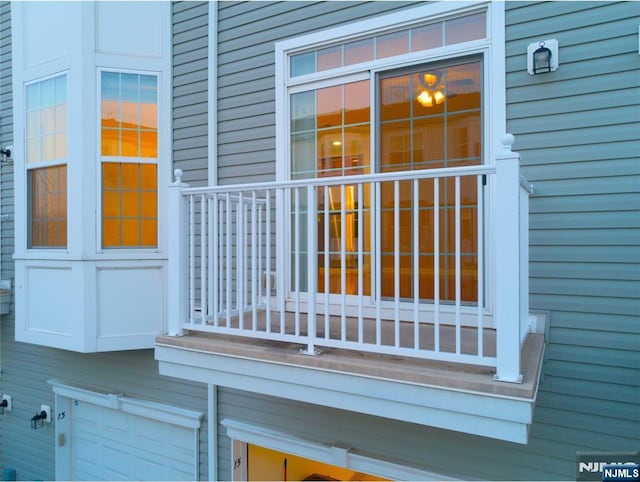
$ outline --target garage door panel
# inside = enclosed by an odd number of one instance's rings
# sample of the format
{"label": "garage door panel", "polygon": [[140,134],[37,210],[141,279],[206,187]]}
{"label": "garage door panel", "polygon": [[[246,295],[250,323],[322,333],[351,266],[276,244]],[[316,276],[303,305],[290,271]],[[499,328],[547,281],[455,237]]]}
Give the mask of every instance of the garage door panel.
{"label": "garage door panel", "polygon": [[92,480],[177,480],[196,479],[197,444],[193,429],[167,423],[159,420],[148,418],[85,402],[73,401],[71,421],[71,473],[73,479]]}

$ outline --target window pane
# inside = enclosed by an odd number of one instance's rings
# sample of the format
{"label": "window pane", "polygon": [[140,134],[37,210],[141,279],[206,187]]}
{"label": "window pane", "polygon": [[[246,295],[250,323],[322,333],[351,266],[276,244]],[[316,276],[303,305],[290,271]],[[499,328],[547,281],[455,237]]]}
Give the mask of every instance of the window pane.
{"label": "window pane", "polygon": [[139,75],[139,81],[140,95],[139,102],[142,104],[151,104],[153,105],[157,104],[157,80],[155,76],[149,75]]}
{"label": "window pane", "polygon": [[449,159],[464,158],[480,159],[481,130],[481,121],[479,112],[471,112],[462,114],[450,115],[447,121],[447,147]]}
{"label": "window pane", "polygon": [[321,71],[339,67],[342,65],[342,47],[338,46],[325,49],[319,50],[317,54],[317,71]]}
{"label": "window pane", "polygon": [[390,78],[380,80],[381,112],[381,120],[384,121],[398,119],[404,119],[409,117],[411,112],[411,80],[409,76],[402,76]]}
{"label": "window pane", "polygon": [[[418,67],[411,73],[403,73],[380,80],[381,123],[380,127],[381,171],[451,167],[480,164],[482,150],[481,61],[471,61],[463,64],[433,67],[429,65]],[[434,235],[433,180],[419,182],[419,193],[414,192],[414,186],[402,182],[399,194],[400,204],[398,218],[400,239],[399,252],[401,269],[399,290],[402,296],[413,294],[413,226],[411,222],[413,215],[414,196],[418,196],[420,229],[424,231],[418,246],[420,259],[419,280],[421,296],[430,299],[433,295]],[[460,274],[462,300],[469,302],[477,302],[477,196],[477,180],[474,175],[460,178],[460,240],[463,260]],[[439,232],[440,254],[438,261],[440,269],[441,300],[455,300],[455,186],[453,177],[439,181]],[[395,247],[394,242],[396,215],[393,210],[394,191],[392,185],[382,185],[381,190],[381,223],[382,273],[385,296],[393,296],[395,289],[393,276]],[[405,86],[411,106],[400,108],[401,102],[393,102],[391,87]],[[424,90],[425,98],[417,100]],[[426,102],[427,93],[432,102]],[[442,94],[438,101],[438,91]]]}
{"label": "window pane", "polygon": [[317,154],[318,171],[330,171],[339,170],[329,175],[341,175],[341,170],[343,166],[342,149],[342,129],[331,129],[329,130],[324,130],[318,133]]}
{"label": "window pane", "polygon": [[[292,169],[293,173],[298,174],[307,173],[311,173],[311,177],[315,177],[316,161],[315,134],[313,133],[304,133],[302,134],[293,134],[291,141]],[[309,177],[307,176],[296,176],[296,178],[305,177]]]}
{"label": "window pane", "polygon": [[109,163],[105,162],[102,166],[102,224],[103,228],[102,237],[102,244],[103,248],[128,247],[157,247],[157,164],[121,163]]}
{"label": "window pane", "polygon": [[370,146],[369,125],[363,126],[345,127],[344,131],[343,146],[345,175],[351,175],[364,174],[369,172],[370,153]]}
{"label": "window pane", "polygon": [[309,91],[291,95],[291,128],[292,132],[296,132],[312,130],[316,128],[315,92],[316,91]]}
{"label": "window pane", "polygon": [[419,119],[414,121],[413,141],[414,147],[414,159],[415,163],[426,163],[421,168],[437,168],[444,167],[443,161],[445,157],[444,147],[445,135],[444,117],[439,116],[429,118]]}
{"label": "window pane", "polygon": [[345,124],[368,123],[370,120],[370,91],[369,80],[350,83],[344,85],[344,120]]}
{"label": "window pane", "polygon": [[363,40],[344,44],[344,65],[351,65],[372,60],[373,58],[373,38]]}
{"label": "window pane", "polygon": [[101,94],[103,100],[111,100],[118,101],[120,98],[120,74],[113,72],[102,72],[101,81]]}
{"label": "window pane", "polygon": [[486,34],[485,13],[476,14],[447,20],[445,24],[445,45],[451,45],[457,43],[473,40],[485,38]]}
{"label": "window pane", "polygon": [[410,135],[411,129],[411,125],[409,121],[396,121],[387,123],[381,125],[381,169],[387,172],[390,171],[402,170],[411,168],[411,140]]}
{"label": "window pane", "polygon": [[322,128],[338,126],[342,124],[342,86],[337,86],[317,90],[317,106],[316,110],[317,114],[317,124],[318,128]]}
{"label": "window pane", "polygon": [[139,165],[134,163],[121,163],[121,189],[134,189],[138,188],[139,184]]}
{"label": "window pane", "polygon": [[436,24],[428,25],[412,29],[411,44],[411,51],[413,52],[435,48],[443,46],[442,26],[441,22]]}
{"label": "window pane", "polygon": [[291,63],[290,68],[292,77],[297,76],[313,73],[316,71],[315,59],[316,53],[311,51],[310,53],[295,55],[291,57]]}
{"label": "window pane", "polygon": [[404,30],[404,31],[383,35],[376,38],[376,58],[383,58],[408,53],[409,49],[409,30]]}
{"label": "window pane", "polygon": [[67,134],[66,75],[38,82],[26,87],[26,140],[26,157],[27,163],[32,163],[66,159],[67,153]]}
{"label": "window pane", "polygon": [[129,74],[109,72],[102,72],[101,131],[101,152],[103,156],[141,157],[148,158],[158,158],[158,146],[157,129],[158,125],[157,86],[157,77],[152,75]]}
{"label": "window pane", "polygon": [[122,217],[139,217],[139,193],[136,191],[131,192],[129,191],[123,191],[121,195],[122,204]]}
{"label": "window pane", "polygon": [[157,129],[157,105],[154,103],[140,103],[140,127],[144,129]]}
{"label": "window pane", "polygon": [[120,100],[124,103],[133,103],[137,104],[139,101],[139,75],[134,74],[120,73]]}
{"label": "window pane", "polygon": [[66,234],[67,213],[66,194],[67,184],[66,171],[66,165],[28,170],[29,195],[30,231],[29,247],[52,247],[65,248],[67,243]]}
{"label": "window pane", "polygon": [[157,152],[157,131],[140,131],[140,157],[150,158],[154,158],[158,157]]}
{"label": "window pane", "polygon": [[141,187],[143,189],[155,191],[157,187],[157,169],[156,165],[152,164],[140,164],[139,168]]}
{"label": "window pane", "polygon": [[127,130],[123,129],[120,134],[121,134],[121,146],[122,150],[121,155],[124,157],[138,157],[139,153],[138,149],[139,145],[138,136],[138,130]]}

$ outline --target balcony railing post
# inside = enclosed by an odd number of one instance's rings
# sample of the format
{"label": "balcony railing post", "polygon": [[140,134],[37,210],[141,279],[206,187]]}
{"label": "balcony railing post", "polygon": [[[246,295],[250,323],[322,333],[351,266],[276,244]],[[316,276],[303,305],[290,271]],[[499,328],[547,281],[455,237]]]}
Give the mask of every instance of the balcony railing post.
{"label": "balcony railing post", "polygon": [[520,259],[520,158],[518,153],[510,151],[515,137],[506,133],[502,142],[503,151],[496,155],[495,230],[496,274],[496,365],[496,380],[519,383],[523,381],[520,367]]}
{"label": "balcony railing post", "polygon": [[317,219],[316,206],[317,200],[316,191],[314,186],[308,186],[307,191],[307,264],[308,262],[307,277],[308,313],[308,323],[307,327],[308,335],[306,354],[312,355],[316,354],[315,341],[317,333],[317,322],[316,317],[317,311],[316,307],[317,293],[317,278],[318,274],[317,259]]}
{"label": "balcony railing post", "polygon": [[168,230],[168,262],[167,273],[169,290],[167,303],[168,309],[168,335],[173,336],[179,336],[183,334],[183,326],[189,318],[189,259],[188,244],[189,222],[187,198],[181,192],[190,185],[182,182],[183,171],[177,168],[174,172],[175,181],[168,186],[168,218],[172,224]]}

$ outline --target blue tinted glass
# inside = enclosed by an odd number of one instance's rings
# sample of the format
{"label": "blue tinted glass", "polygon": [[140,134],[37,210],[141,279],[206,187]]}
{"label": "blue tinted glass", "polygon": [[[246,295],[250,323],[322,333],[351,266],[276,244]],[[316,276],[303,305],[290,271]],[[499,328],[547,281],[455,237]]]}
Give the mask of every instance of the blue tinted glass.
{"label": "blue tinted glass", "polygon": [[296,132],[314,130],[316,126],[316,108],[315,91],[308,91],[291,95],[291,131]]}
{"label": "blue tinted glass", "polygon": [[102,84],[101,91],[103,100],[119,100],[119,92],[120,74],[115,72],[102,72]]}
{"label": "blue tinted glass", "polygon": [[55,104],[55,100],[54,79],[49,79],[41,82],[41,107],[53,106]]}
{"label": "blue tinted glass", "polygon": [[40,108],[40,83],[30,85],[26,87],[26,103],[28,111],[32,111]]}
{"label": "blue tinted glass", "polygon": [[316,72],[316,52],[310,52],[310,53],[295,55],[291,57],[291,77],[298,76],[308,74]]}
{"label": "blue tinted glass", "polygon": [[55,104],[62,104],[66,103],[67,91],[67,79],[65,75],[54,78],[55,94]]}
{"label": "blue tinted glass", "polygon": [[157,81],[155,76],[149,75],[140,75],[140,102],[144,103],[157,104]]}
{"label": "blue tinted glass", "polygon": [[126,74],[122,73],[121,76],[121,100],[124,102],[133,102],[137,103],[139,100],[139,87],[138,83],[139,75],[135,74]]}

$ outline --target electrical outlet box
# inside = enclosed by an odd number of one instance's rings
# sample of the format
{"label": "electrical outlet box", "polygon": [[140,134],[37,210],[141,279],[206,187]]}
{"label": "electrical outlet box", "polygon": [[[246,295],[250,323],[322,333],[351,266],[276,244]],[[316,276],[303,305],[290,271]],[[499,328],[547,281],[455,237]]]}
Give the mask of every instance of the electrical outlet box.
{"label": "electrical outlet box", "polygon": [[2,397],[2,401],[6,401],[7,402],[7,406],[3,408],[6,412],[10,412],[12,409],[12,403],[11,396],[9,395],[3,394]]}
{"label": "electrical outlet box", "polygon": [[46,419],[43,421],[46,423],[51,423],[51,410],[50,406],[46,405],[42,404],[40,408],[41,413],[42,411],[46,412]]}

